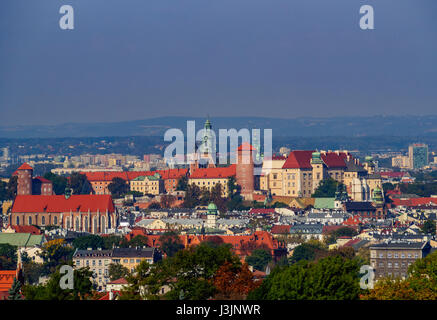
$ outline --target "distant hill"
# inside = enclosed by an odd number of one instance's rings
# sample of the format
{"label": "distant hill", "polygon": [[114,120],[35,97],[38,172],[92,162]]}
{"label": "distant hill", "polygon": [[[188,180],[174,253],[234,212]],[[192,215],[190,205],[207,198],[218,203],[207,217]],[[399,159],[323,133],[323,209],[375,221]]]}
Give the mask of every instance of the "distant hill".
{"label": "distant hill", "polygon": [[[281,118],[235,117],[223,117],[211,118],[213,129],[246,128],[250,129],[257,128],[261,129],[272,128],[274,137],[283,137],[298,136],[305,137],[328,136],[345,136],[354,137],[377,136],[437,136],[437,116],[371,116],[369,117],[347,117],[315,118],[309,117],[289,119]],[[168,128],[178,128],[186,131],[186,120],[195,120],[197,130],[201,129],[206,118],[168,117],[158,117],[149,119],[108,123],[67,123],[56,125],[10,126],[0,126],[0,138],[50,138],[73,137],[99,137],[118,136],[122,137],[133,136],[162,136]]]}

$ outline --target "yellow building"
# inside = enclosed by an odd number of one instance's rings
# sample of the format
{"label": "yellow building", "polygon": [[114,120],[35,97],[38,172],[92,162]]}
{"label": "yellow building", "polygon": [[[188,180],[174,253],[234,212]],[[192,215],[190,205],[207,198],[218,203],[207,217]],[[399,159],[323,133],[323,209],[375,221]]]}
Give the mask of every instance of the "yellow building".
{"label": "yellow building", "polygon": [[204,188],[209,191],[218,184],[220,184],[222,188],[222,196],[227,198],[228,194],[228,182],[230,177],[235,177],[236,173],[236,169],[235,165],[232,165],[228,167],[206,168],[199,168],[192,171],[189,177],[188,184],[197,186],[201,189]]}
{"label": "yellow building", "polygon": [[130,181],[130,190],[140,192],[145,195],[147,194],[158,195],[164,192],[165,188],[164,182],[159,173],[155,173],[155,175],[151,176],[140,176]]}

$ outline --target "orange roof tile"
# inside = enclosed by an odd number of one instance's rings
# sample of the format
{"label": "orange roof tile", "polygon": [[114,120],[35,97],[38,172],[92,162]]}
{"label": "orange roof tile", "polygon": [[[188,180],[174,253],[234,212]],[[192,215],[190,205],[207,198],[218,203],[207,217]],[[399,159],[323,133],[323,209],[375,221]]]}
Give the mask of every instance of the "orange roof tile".
{"label": "orange roof tile", "polygon": [[196,169],[190,174],[190,178],[192,179],[213,178],[228,178],[236,175],[236,166],[237,165],[233,164],[227,167],[207,168],[202,168]]}
{"label": "orange roof tile", "polygon": [[114,212],[114,204],[110,195],[72,195],[68,200],[62,195],[18,195],[15,200],[12,209],[12,213],[41,212],[67,212],[71,211],[76,212],[89,212],[87,211],[96,212],[98,211],[103,212]]}
{"label": "orange roof tile", "polygon": [[17,170],[33,170],[33,168],[29,165],[27,163],[23,163]]}

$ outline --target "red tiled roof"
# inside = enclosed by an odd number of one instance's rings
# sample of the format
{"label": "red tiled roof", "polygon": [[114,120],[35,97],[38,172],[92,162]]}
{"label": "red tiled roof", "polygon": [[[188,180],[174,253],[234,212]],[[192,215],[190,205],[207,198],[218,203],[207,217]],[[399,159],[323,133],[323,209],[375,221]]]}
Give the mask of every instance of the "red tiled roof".
{"label": "red tiled roof", "polygon": [[325,164],[330,168],[339,168],[346,167],[345,159],[347,159],[347,154],[343,152],[339,152],[338,154],[335,152],[326,152],[328,153],[323,153],[322,152],[321,157]]}
{"label": "red tiled roof", "polygon": [[[107,293],[98,299],[99,300],[109,300],[109,296],[110,294],[108,291]],[[120,296],[120,291],[113,291],[114,295],[114,299],[116,296]]]}
{"label": "red tiled roof", "polygon": [[406,175],[406,172],[380,172],[381,177],[388,178],[401,178]]}
{"label": "red tiled roof", "polygon": [[33,168],[29,165],[27,163],[23,163],[17,170],[33,170]]}
{"label": "red tiled roof", "polygon": [[437,197],[421,197],[423,198],[419,198],[401,199],[397,198],[393,199],[393,204],[397,206],[402,206],[413,207],[427,205],[436,205],[437,203]]}
{"label": "red tiled roof", "polygon": [[7,291],[12,287],[13,281],[16,276],[17,272],[16,270],[0,270],[0,291]]}
{"label": "red tiled roof", "polygon": [[29,233],[35,235],[40,235],[41,233],[41,232],[37,227],[30,225],[31,226],[19,225],[14,225],[16,226],[11,226],[15,231],[17,233]]}
{"label": "red tiled roof", "polygon": [[51,181],[40,176],[38,176],[33,179],[35,179],[41,181],[43,183],[52,183]]}
{"label": "red tiled roof", "polygon": [[128,284],[128,281],[124,278],[119,278],[119,279],[106,283],[108,284]]}
{"label": "red tiled roof", "polygon": [[[282,168],[285,169],[291,169],[295,168],[308,169],[312,168],[311,163],[312,154],[315,150],[295,150],[290,153]],[[345,159],[347,159],[348,154],[343,152],[328,152],[320,154],[323,161],[329,168],[333,168],[346,167]]]}
{"label": "red tiled roof", "polygon": [[207,168],[202,168],[196,169],[190,174],[190,178],[192,179],[213,178],[226,178],[237,175],[236,174],[236,166],[237,165],[233,164],[227,167]]}
{"label": "red tiled roof", "polygon": [[289,225],[273,225],[271,229],[271,233],[274,234],[286,234],[290,233],[291,226]]}
{"label": "red tiled roof", "polygon": [[239,146],[237,150],[240,151],[256,151],[256,147],[255,149],[250,143],[245,142],[243,143]]}
{"label": "red tiled roof", "polygon": [[290,152],[282,168],[283,169],[304,168],[312,168],[310,162],[312,156],[313,150],[309,151],[303,150],[296,150],[291,152]]}
{"label": "red tiled roof", "polygon": [[70,210],[74,212],[88,212],[88,210],[92,212],[97,212],[98,209],[101,212],[114,212],[114,204],[110,195],[72,195],[68,200],[62,195],[18,195],[15,200],[12,209],[12,213],[41,212],[69,212]]}
{"label": "red tiled roof", "polygon": [[273,214],[275,213],[275,209],[271,208],[252,208],[249,212],[249,214]]}
{"label": "red tiled roof", "polygon": [[95,181],[112,181],[112,179],[117,177],[128,181],[132,180],[140,176],[151,176],[155,174],[155,173],[159,173],[164,180],[169,179],[178,179],[187,174],[188,169],[169,169],[165,170],[145,171],[110,171],[88,172],[80,172],[87,176],[88,181],[92,182]]}

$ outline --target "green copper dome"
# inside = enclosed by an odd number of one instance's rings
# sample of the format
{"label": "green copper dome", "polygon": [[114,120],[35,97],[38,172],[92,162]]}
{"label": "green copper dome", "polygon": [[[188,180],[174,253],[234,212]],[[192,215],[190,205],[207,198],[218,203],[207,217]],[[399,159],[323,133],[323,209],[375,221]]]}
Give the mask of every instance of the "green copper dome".
{"label": "green copper dome", "polygon": [[218,210],[216,205],[215,204],[211,202],[208,206],[207,209],[208,210],[207,214],[210,215],[216,215]]}

